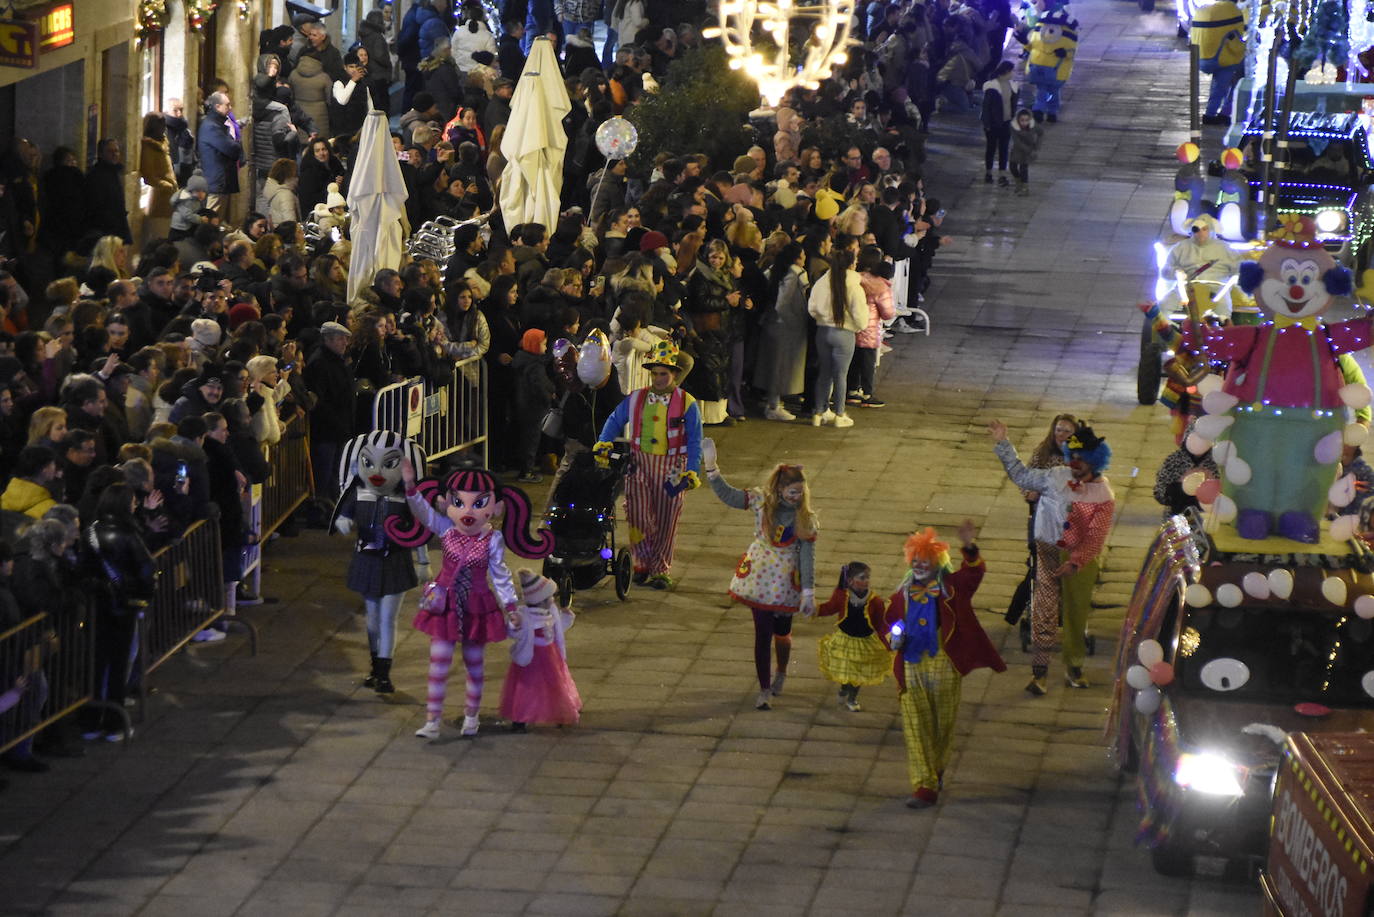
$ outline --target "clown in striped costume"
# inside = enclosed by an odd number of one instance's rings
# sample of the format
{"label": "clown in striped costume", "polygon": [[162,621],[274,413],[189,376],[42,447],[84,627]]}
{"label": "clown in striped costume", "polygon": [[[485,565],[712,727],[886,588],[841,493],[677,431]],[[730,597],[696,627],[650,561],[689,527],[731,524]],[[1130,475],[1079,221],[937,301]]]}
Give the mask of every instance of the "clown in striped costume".
{"label": "clown in striped costume", "polygon": [[702,422],[696,399],[679,388],[679,350],[672,341],[660,341],[642,365],[651,375],[651,387],[633,391],[610,415],[593,450],[599,461],[605,462],[616,439],[627,435],[633,451],[633,468],[626,481],[626,518],[629,526],[635,581],[659,589],[672,588],[673,580],[669,577],[678,522],[682,509],[684,492],[700,485]]}

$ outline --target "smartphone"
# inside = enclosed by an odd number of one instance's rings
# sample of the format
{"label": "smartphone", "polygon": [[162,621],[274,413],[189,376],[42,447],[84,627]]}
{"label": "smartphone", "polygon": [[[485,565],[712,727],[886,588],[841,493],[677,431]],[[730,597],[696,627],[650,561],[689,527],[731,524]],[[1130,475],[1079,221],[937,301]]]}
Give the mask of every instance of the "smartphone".
{"label": "smartphone", "polygon": [[295,367],[295,363],[287,363],[279,367],[281,372],[289,372],[293,371]]}
{"label": "smartphone", "polygon": [[936,212],[935,217],[937,219],[943,219],[946,215],[946,210],[942,208]]}
{"label": "smartphone", "polygon": [[188,467],[185,462],[179,462],[177,468],[176,478],[175,482],[177,487],[184,487],[188,482],[189,476]]}

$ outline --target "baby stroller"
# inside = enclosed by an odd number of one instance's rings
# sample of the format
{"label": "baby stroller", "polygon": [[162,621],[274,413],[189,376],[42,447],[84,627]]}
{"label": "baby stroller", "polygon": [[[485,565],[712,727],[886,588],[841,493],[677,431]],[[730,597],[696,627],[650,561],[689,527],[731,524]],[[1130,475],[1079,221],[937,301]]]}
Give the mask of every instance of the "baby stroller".
{"label": "baby stroller", "polygon": [[579,453],[553,492],[544,522],[555,538],[554,554],[544,560],[543,573],[557,585],[559,606],[567,607],[574,591],[592,588],[606,576],[612,574],[617,598],[627,600],[634,565],[629,550],[616,545],[616,503],[623,490],[625,476],[630,469],[630,447],[626,441],[617,441],[610,455],[609,467],[598,466],[591,452]]}

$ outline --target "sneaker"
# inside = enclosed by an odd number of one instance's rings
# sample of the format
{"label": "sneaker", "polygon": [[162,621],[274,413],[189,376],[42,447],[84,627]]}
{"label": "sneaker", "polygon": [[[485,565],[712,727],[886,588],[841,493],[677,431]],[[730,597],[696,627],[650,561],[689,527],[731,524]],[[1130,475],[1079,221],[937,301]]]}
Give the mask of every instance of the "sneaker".
{"label": "sneaker", "polygon": [[773,696],[779,696],[783,693],[783,689],[787,678],[786,672],[780,671],[775,676],[772,682],[770,690]]}
{"label": "sneaker", "polygon": [[783,422],[791,422],[796,420],[796,415],[792,413],[785,408],[779,406],[767,408],[764,415],[765,419]]}
{"label": "sneaker", "polygon": [[862,393],[854,393],[846,396],[845,405],[857,406],[863,404],[864,400]]}
{"label": "sneaker", "polygon": [[468,737],[475,736],[479,733],[480,720],[479,716],[471,716],[465,715],[461,729],[461,735]]}
{"label": "sneaker", "polygon": [[[892,352],[893,348],[889,345],[885,343],[881,343],[879,349],[880,355],[885,355]],[[889,335],[885,335],[885,337],[891,337],[890,333]]]}
{"label": "sneaker", "polygon": [[914,334],[921,333],[921,330],[909,322],[899,322],[894,326],[894,330],[898,333],[903,334]]}
{"label": "sneaker", "polygon": [[[889,329],[884,331],[882,335],[882,340],[884,341],[892,339],[896,335],[893,331]],[[881,346],[885,347],[888,345],[884,344]]]}
{"label": "sneaker", "polygon": [[835,416],[829,409],[819,413],[812,413],[811,423],[813,427],[818,427],[830,424],[834,422]]}
{"label": "sneaker", "polygon": [[1002,187],[1008,186],[1009,182],[1008,178],[1005,174],[1001,174],[998,179],[998,185]]}
{"label": "sneaker", "polygon": [[755,705],[755,709],[760,710],[770,710],[771,691],[768,689],[763,689],[757,694]]}
{"label": "sneaker", "polygon": [[864,408],[881,408],[886,406],[886,402],[873,396],[867,396],[861,403]]}
{"label": "sneaker", "polygon": [[846,428],[854,426],[854,420],[844,413],[834,416],[833,425],[838,428]]}
{"label": "sneaker", "polygon": [[662,591],[672,589],[676,583],[666,574],[660,573],[648,577],[645,584],[650,588]]}
{"label": "sneaker", "polygon": [[1045,676],[1033,676],[1025,687],[1025,691],[1032,696],[1044,696],[1048,693]]}
{"label": "sneaker", "polygon": [[226,637],[226,633],[220,630],[213,628],[208,628],[197,633],[192,639],[193,642],[202,643],[213,643],[223,641]]}
{"label": "sneaker", "polygon": [[914,809],[923,809],[931,807],[935,805],[938,799],[938,795],[937,791],[922,787],[914,792],[911,798],[906,801],[906,807]]}
{"label": "sneaker", "polygon": [[127,730],[121,730],[107,731],[104,736],[104,740],[109,743],[121,743],[127,738],[132,738],[134,731],[132,727]]}
{"label": "sneaker", "polygon": [[1081,668],[1074,667],[1068,669],[1065,674],[1065,682],[1067,686],[1079,689],[1090,688],[1090,682],[1083,676]]}
{"label": "sneaker", "polygon": [[439,720],[429,720],[420,728],[414,734],[414,736],[429,739],[437,739],[440,735],[441,725]]}
{"label": "sneaker", "polygon": [[862,708],[856,697],[845,697],[844,705],[849,712],[860,712]]}
{"label": "sneaker", "polygon": [[914,310],[908,306],[904,305],[895,309],[895,317],[905,317],[914,314]]}
{"label": "sneaker", "polygon": [[544,479],[542,474],[533,471],[521,473],[516,480],[521,483],[541,483]]}

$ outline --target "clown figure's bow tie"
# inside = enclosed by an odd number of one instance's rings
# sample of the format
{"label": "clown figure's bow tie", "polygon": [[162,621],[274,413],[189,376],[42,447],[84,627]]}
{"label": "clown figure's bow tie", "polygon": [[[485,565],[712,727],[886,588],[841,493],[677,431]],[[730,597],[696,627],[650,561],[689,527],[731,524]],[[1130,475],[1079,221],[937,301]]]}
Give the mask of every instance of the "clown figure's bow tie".
{"label": "clown figure's bow tie", "polygon": [[1318,317],[1314,315],[1295,318],[1276,314],[1273,319],[1275,328],[1281,330],[1291,327],[1300,327],[1310,332],[1316,330],[1318,323]]}
{"label": "clown figure's bow tie", "polygon": [[938,581],[931,581],[924,584],[911,583],[908,593],[911,600],[917,602],[923,602],[940,596],[940,587]]}
{"label": "clown figure's bow tie", "polygon": [[670,399],[670,394],[657,394],[650,392],[647,397],[648,402],[652,404],[668,404]]}

